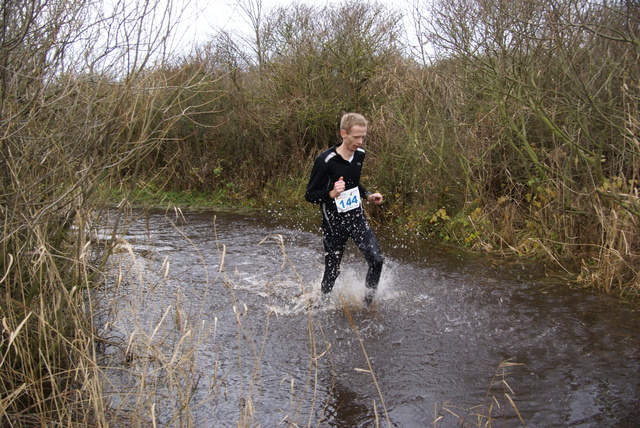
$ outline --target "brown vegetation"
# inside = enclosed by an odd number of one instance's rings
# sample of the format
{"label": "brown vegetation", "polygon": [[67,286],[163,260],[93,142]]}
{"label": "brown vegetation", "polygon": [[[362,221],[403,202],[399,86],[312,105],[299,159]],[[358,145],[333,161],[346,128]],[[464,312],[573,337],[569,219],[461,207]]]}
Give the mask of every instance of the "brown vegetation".
{"label": "brown vegetation", "polygon": [[[100,392],[102,380],[97,376],[95,310],[91,289],[103,283],[103,270],[113,239],[98,239],[94,234],[105,208],[104,188],[125,186],[128,192],[149,175],[146,166],[154,165],[159,141],[168,139],[177,119],[169,113],[177,98],[192,100],[189,95],[205,76],[196,73],[175,85],[155,68],[167,29],[162,10],[145,2],[114,5],[114,10],[102,13],[92,8],[93,3],[37,0],[26,2],[2,2],[0,36],[0,216],[3,225],[0,246],[0,423],[4,426],[43,426],[55,421],[69,426],[106,425],[107,416]],[[145,38],[136,28],[150,20],[155,20],[158,33]],[[128,13],[140,19],[129,26]],[[143,14],[150,6],[157,14]]]}
{"label": "brown vegetation", "polygon": [[[380,221],[392,222],[425,235],[482,250],[500,251],[558,265],[585,285],[630,297],[638,295],[638,181],[639,167],[638,73],[640,17],[632,2],[598,3],[518,0],[513,2],[464,0],[423,3],[413,10],[418,37],[405,38],[399,13],[358,2],[320,9],[302,5],[279,8],[268,15],[259,8],[244,8],[255,28],[250,42],[227,32],[217,36],[186,64],[198,63],[219,77],[215,112],[179,134],[184,161],[177,166],[157,163],[174,175],[165,183],[173,189],[223,191],[239,199],[286,200],[288,205],[304,205],[301,195],[312,158],[323,148],[336,142],[336,124],[343,111],[361,111],[372,119],[366,184],[386,194],[386,209],[370,213]],[[176,143],[164,142],[159,159],[175,159]]]}
{"label": "brown vegetation", "polygon": [[116,3],[112,10],[96,10],[93,3],[31,0],[23,4],[3,2],[0,35],[0,215],[4,226],[0,244],[1,337],[0,342],[0,410],[6,414],[36,413],[50,419],[97,423],[106,416],[99,401],[85,402],[86,392],[100,387],[93,379],[95,349],[90,289],[100,283],[110,244],[97,247],[91,234],[105,207],[105,191],[145,188],[225,193],[230,200],[286,201],[288,205],[304,205],[302,195],[312,159],[323,148],[335,142],[338,118],[345,111],[360,111],[371,119],[366,185],[386,194],[386,210],[371,213],[375,218],[432,237],[483,250],[499,251],[558,264],[583,284],[632,298],[640,292],[639,184],[640,166],[640,10],[634,1],[597,2],[546,0],[489,1],[463,0],[416,3],[413,13],[417,34],[406,38],[400,14],[358,1],[322,8],[298,4],[269,11],[251,7],[261,0],[241,2],[254,30],[250,40],[225,31],[181,58],[163,56],[172,25],[167,11],[150,2]]}

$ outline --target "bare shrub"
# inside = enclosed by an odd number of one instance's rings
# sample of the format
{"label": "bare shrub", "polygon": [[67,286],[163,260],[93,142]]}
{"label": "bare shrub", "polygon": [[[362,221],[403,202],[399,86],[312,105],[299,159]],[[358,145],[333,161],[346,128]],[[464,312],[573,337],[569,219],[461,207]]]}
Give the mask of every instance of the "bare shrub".
{"label": "bare shrub", "polygon": [[[21,3],[5,2],[2,7],[3,25],[0,37],[0,108],[3,132],[0,138],[0,211],[3,227],[0,249],[2,335],[0,346],[1,423],[24,426],[39,426],[57,421],[80,426],[108,424],[96,356],[96,338],[93,319],[92,289],[102,283],[101,267],[105,263],[112,240],[95,240],[95,229],[106,207],[105,193],[115,186],[129,191],[152,171],[143,169],[145,159],[153,155],[177,119],[189,115],[190,111],[167,113],[176,103],[176,97],[161,98],[167,93],[184,94],[184,86],[196,86],[195,80],[187,78],[169,90],[167,80],[150,70],[164,59],[167,37],[172,28],[171,9],[162,9],[157,2],[115,2],[109,10],[97,10],[95,2],[66,2],[35,0]],[[158,109],[158,100],[163,98],[165,105]]]}
{"label": "bare shrub", "polygon": [[[630,113],[637,105],[637,74],[633,71],[637,57],[638,11],[623,4],[545,1],[489,2],[462,0],[454,2],[439,2],[416,10],[423,29],[422,37],[434,46],[439,58],[457,63],[459,72],[442,76],[461,91],[463,103],[448,105],[458,117],[448,137],[459,144],[458,157],[469,183],[482,184],[465,186],[469,201],[480,199],[489,212],[497,202],[508,200],[518,208],[515,220],[518,232],[513,242],[502,241],[500,227],[496,227],[494,245],[506,244],[520,253],[553,260],[572,271],[572,260],[595,260],[599,251],[609,253],[613,245],[626,235],[621,222],[612,225],[609,201],[637,219],[632,198],[612,196],[606,204],[598,195],[602,186],[620,177],[627,183],[638,183],[637,122]],[[616,272],[628,272],[620,276],[636,277],[629,263],[635,250],[618,259]],[[637,186],[633,185],[622,194],[635,193]],[[611,289],[597,281],[592,285]]]}

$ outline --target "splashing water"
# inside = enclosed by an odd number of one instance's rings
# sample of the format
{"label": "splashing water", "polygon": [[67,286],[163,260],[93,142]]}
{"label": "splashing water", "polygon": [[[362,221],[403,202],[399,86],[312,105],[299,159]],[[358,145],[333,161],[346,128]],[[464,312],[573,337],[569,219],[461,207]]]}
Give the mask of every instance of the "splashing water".
{"label": "splashing water", "polygon": [[[158,388],[139,399],[149,409],[153,402],[157,424],[169,424],[176,414],[194,426],[227,426],[239,423],[251,426],[306,425],[366,427],[378,424],[404,427],[449,426],[477,420],[476,413],[508,426],[520,426],[522,418],[530,426],[570,425],[583,427],[626,426],[639,419],[640,379],[640,314],[621,302],[556,283],[521,265],[445,252],[420,241],[377,235],[386,259],[373,310],[364,307],[366,263],[354,246],[348,246],[334,290],[326,297],[319,291],[323,265],[321,237],[312,226],[291,227],[292,219],[217,213],[184,213],[184,221],[178,225],[161,213],[153,213],[147,222],[134,223],[122,240],[131,244],[127,252],[114,255],[116,291],[110,307],[109,332],[126,345],[105,349],[111,365],[129,367],[111,377],[113,397],[123,397],[127,385],[142,383],[136,376],[148,376]],[[137,403],[124,397],[118,403],[125,409]],[[187,390],[194,392],[178,405],[175,401]],[[263,240],[268,236],[280,236],[279,240]]]}

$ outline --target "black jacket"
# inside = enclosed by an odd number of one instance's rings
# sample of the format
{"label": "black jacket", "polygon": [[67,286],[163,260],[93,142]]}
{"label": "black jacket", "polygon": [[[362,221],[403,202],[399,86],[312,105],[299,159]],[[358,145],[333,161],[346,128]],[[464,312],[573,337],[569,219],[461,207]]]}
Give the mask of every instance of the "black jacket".
{"label": "black jacket", "polygon": [[314,165],[306,191],[305,198],[308,202],[321,205],[322,210],[337,214],[337,209],[334,200],[329,196],[329,192],[333,189],[334,183],[342,177],[345,182],[345,189],[347,190],[357,186],[362,199],[365,200],[369,193],[366,190],[360,183],[360,179],[362,167],[365,156],[365,150],[361,148],[357,149],[351,162],[343,159],[341,155],[336,152],[336,148],[340,145],[336,145],[320,154],[316,159]]}

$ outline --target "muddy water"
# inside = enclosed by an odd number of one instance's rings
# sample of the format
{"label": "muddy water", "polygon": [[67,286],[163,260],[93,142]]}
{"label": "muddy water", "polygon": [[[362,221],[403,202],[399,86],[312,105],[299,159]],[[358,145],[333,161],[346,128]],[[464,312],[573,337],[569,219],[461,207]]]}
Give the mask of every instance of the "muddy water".
{"label": "muddy water", "polygon": [[[110,334],[128,340],[131,349],[107,348],[106,354],[119,364],[131,364],[133,335],[165,338],[165,360],[170,361],[176,347],[192,358],[191,381],[177,376],[180,388],[167,387],[154,401],[153,416],[160,425],[174,425],[177,412],[190,426],[233,426],[242,421],[248,426],[403,427],[448,426],[477,426],[491,416],[493,426],[526,426],[631,427],[640,425],[640,313],[629,305],[581,290],[572,289],[537,272],[499,260],[455,254],[406,237],[395,237],[377,231],[386,260],[374,311],[363,308],[365,262],[352,244],[348,248],[340,278],[328,302],[318,294],[323,265],[321,241],[315,217],[303,222],[273,213],[260,216],[229,213],[140,213],[123,233],[124,251],[116,256],[120,281],[113,295]],[[132,371],[112,376],[113,383],[139,389],[139,381],[132,380]],[[190,331],[184,342],[170,330]],[[186,400],[188,405],[181,409],[173,400]],[[114,396],[114,403],[122,405],[128,399]],[[168,379],[158,376],[159,391]]]}

